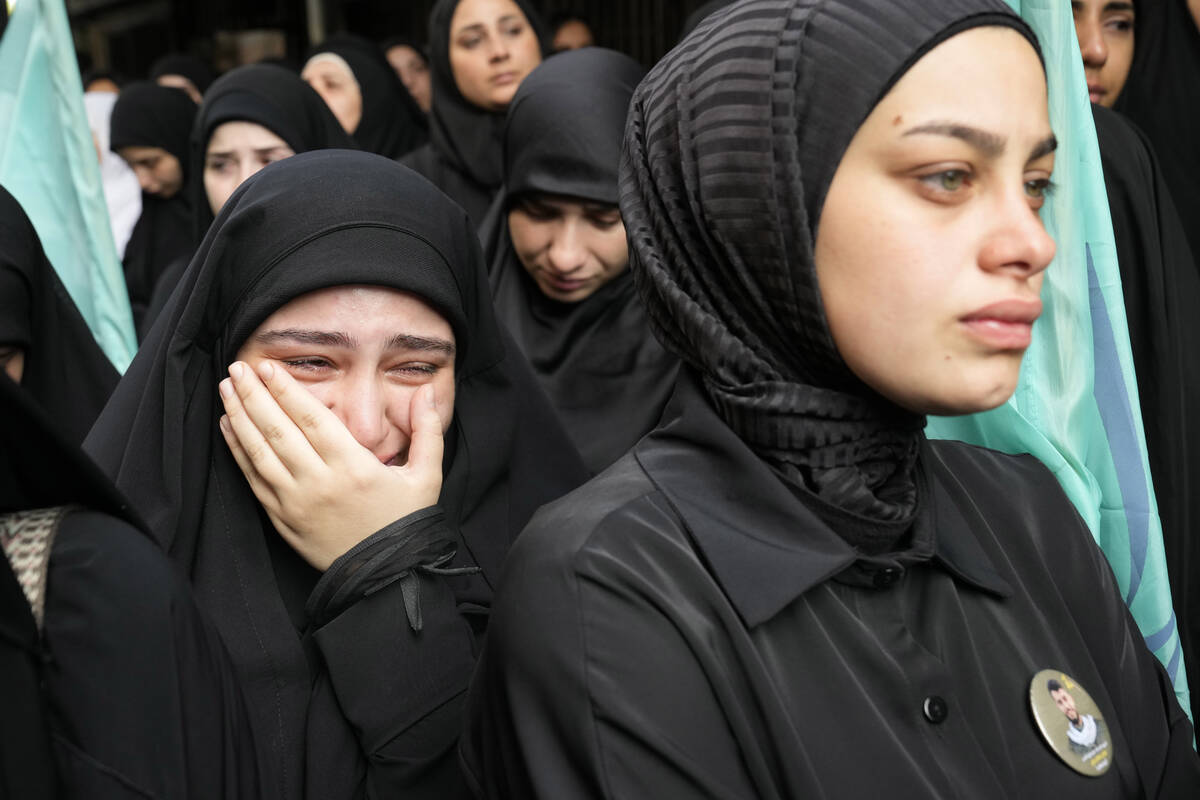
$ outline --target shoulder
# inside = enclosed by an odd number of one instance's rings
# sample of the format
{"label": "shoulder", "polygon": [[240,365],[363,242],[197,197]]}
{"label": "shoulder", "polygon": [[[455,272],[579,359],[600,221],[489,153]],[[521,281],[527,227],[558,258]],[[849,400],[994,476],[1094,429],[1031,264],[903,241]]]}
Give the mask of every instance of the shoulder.
{"label": "shoulder", "polygon": [[1029,454],[1010,454],[984,447],[953,440],[930,440],[928,451],[932,456],[931,465],[935,472],[947,475],[962,475],[971,477],[990,476],[995,479],[1004,479],[1028,483],[1032,486],[1041,486],[1046,479],[1053,480],[1053,474],[1040,460]]}

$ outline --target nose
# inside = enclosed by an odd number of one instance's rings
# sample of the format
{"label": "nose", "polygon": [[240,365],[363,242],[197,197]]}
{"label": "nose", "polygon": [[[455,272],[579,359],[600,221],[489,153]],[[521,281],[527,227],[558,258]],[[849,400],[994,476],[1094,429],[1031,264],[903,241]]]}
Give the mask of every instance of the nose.
{"label": "nose", "polygon": [[992,227],[981,251],[979,261],[982,268],[989,271],[1006,272],[1019,277],[1029,278],[1041,273],[1049,266],[1056,252],[1056,243],[1046,230],[1038,214],[1030,206],[1022,185],[1019,191],[1006,192],[990,213]]}
{"label": "nose", "polygon": [[139,167],[135,169],[135,173],[142,191],[148,193],[152,193],[157,189],[157,185],[153,178],[151,171],[144,167]]}
{"label": "nose", "polygon": [[507,59],[510,55],[508,45],[503,34],[498,32],[490,38],[491,44],[490,61],[495,62],[501,62]]}
{"label": "nose", "polygon": [[357,375],[349,374],[342,379],[334,392],[326,397],[327,405],[343,423],[358,442],[378,457],[391,457],[394,453],[384,452],[388,444],[388,433],[391,427],[387,417],[387,410],[383,388],[374,375]]}
{"label": "nose", "polygon": [[1076,27],[1077,35],[1082,57],[1086,66],[1096,68],[1103,67],[1107,60],[1108,53],[1106,42],[1099,24],[1092,22],[1086,22]]}
{"label": "nose", "polygon": [[577,221],[572,219],[561,221],[554,231],[550,243],[547,254],[548,264],[553,271],[564,275],[574,272],[584,265],[587,255]]}

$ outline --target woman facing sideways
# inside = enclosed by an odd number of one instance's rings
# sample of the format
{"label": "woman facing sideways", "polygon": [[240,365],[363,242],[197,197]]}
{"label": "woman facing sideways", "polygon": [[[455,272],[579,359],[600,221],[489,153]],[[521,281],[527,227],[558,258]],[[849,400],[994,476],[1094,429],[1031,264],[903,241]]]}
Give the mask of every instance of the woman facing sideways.
{"label": "woman facing sideways", "polygon": [[608,472],[537,514],[510,555],[469,705],[463,762],[485,797],[1195,797],[1200,784],[1191,728],[1167,678],[1130,618],[1106,560],[1051,473],[1035,460],[923,436],[925,414],[968,414],[995,407],[1012,394],[1040,305],[1041,278],[1056,250],[1038,215],[1051,184],[1056,142],[1049,122],[1045,76],[1035,35],[1001,0],[748,0],[716,12],[647,76],[634,96],[622,169],[621,207],[631,238],[634,274],[657,335],[686,364],[661,424]]}

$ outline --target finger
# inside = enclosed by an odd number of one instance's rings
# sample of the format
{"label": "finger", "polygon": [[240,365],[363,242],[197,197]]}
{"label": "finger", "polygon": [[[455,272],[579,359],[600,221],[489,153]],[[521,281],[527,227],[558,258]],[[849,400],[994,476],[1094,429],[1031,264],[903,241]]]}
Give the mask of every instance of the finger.
{"label": "finger", "polygon": [[[410,407],[410,419],[413,423],[407,463],[403,469],[410,472],[432,491],[441,492],[444,437],[441,418],[437,410],[435,389],[432,384],[427,384],[414,393]],[[436,497],[430,502],[436,502]]]}
{"label": "finger", "polygon": [[361,457],[365,450],[336,415],[289,374],[286,370],[277,368],[268,362],[264,362],[258,366],[258,375],[280,408],[305,438],[314,452],[328,465],[340,465],[349,457]]}
{"label": "finger", "polygon": [[279,458],[272,446],[255,423],[248,415],[246,408],[231,379],[225,379],[219,385],[219,390],[232,434],[244,454],[259,476],[274,487],[281,487],[294,481],[290,471]]}
{"label": "finger", "polygon": [[263,479],[239,441],[233,430],[228,416],[223,416],[219,422],[219,427],[235,461],[247,480],[255,496],[269,513],[278,508],[280,503],[277,493],[267,481]]}
{"label": "finger", "polygon": [[[288,414],[282,409],[272,394],[250,367],[243,362],[236,362],[229,367],[233,385],[245,411],[245,416],[256,429],[290,476],[300,479],[307,475],[320,474],[325,465],[308,440]],[[252,442],[243,435],[237,420],[229,415],[242,442],[253,455]],[[263,472],[265,478],[272,479],[273,475]]]}

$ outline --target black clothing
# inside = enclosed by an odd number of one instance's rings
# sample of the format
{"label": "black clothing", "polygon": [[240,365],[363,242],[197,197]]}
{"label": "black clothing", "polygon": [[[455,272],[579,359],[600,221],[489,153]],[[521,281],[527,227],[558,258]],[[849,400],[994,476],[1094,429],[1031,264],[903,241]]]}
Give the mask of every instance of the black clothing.
{"label": "black clothing", "polygon": [[[438,0],[429,17],[432,106],[430,116],[430,142],[407,157],[402,162],[427,178],[464,209],[477,227],[482,224],[499,189],[502,179],[501,139],[505,115],[484,110],[467,101],[458,89],[450,65],[450,24],[459,0]],[[549,52],[547,35],[541,20],[527,0],[515,0],[541,44],[543,56]]]}
{"label": "black clothing", "polygon": [[858,127],[885,92],[918,57],[953,34],[972,26],[999,25],[1018,30],[1036,46],[1035,34],[999,0],[951,0],[935,3],[852,2],[828,4],[796,0],[789,2],[743,2],[723,12],[720,25],[708,25],[666,56],[640,85],[632,103],[622,167],[621,206],[631,245],[631,264],[654,329],[666,348],[700,371],[723,419],[761,455],[792,481],[879,530],[878,522],[892,523],[892,539],[900,535],[914,517],[919,499],[912,476],[925,419],[885,400],[854,376],[837,351],[824,316],[813,263],[817,222],[837,165]]}
{"label": "black clothing", "polygon": [[21,386],[52,419],[61,435],[74,445],[80,444],[116,386],[119,375],[99,345],[46,256],[33,225],[16,199],[0,186],[0,345],[16,345],[24,350],[25,360]]}
{"label": "black clothing", "polygon": [[188,143],[197,108],[189,96],[181,90],[139,81],[123,88],[112,110],[110,148],[115,152],[127,146],[160,147],[178,159],[183,175],[183,184],[174,196],[165,199],[142,192],[142,213],[131,234],[123,260],[124,269],[135,325],[139,330],[156,283],[170,264],[189,255],[193,247],[189,180],[200,182],[202,177],[191,173]]}
{"label": "black clothing", "polygon": [[[510,542],[536,508],[581,482],[584,472],[527,367],[505,342],[493,318],[476,238],[465,216],[420,176],[373,154],[333,150],[302,154],[271,165],[245,182],[226,203],[159,321],[85,444],[149,523],[174,560],[189,573],[200,601],[219,627],[246,687],[263,765],[268,764],[275,797],[330,800],[360,796],[453,797],[464,791],[454,753],[465,690],[474,659],[475,635],[485,625],[494,579]],[[439,506],[416,512],[374,534],[319,575],[285,544],[266,518],[218,431],[218,384],[242,343],[266,317],[289,300],[320,288],[349,284],[388,286],[418,295],[445,317],[456,334],[456,414],[447,435],[445,477]],[[436,571],[444,566],[482,568],[473,575],[446,577]]]}
{"label": "black clothing", "polygon": [[1149,461],[1162,526],[1168,573],[1190,686],[1200,687],[1200,557],[1200,538],[1195,535],[1200,516],[1196,487],[1200,477],[1200,425],[1194,417],[1200,402],[1200,315],[1200,276],[1165,181],[1146,137],[1118,113],[1093,105],[1097,133],[1113,226],[1132,353],[1137,379]]}
{"label": "black clothing", "polygon": [[362,149],[394,159],[399,159],[424,144],[428,139],[427,118],[378,49],[368,41],[348,34],[341,34],[328,39],[309,56],[325,52],[332,53],[342,58],[350,68],[359,86],[362,98],[362,113],[360,121],[353,134],[354,140]]}
{"label": "black clothing", "polygon": [[172,53],[159,58],[151,67],[149,78],[152,82],[165,75],[179,75],[185,77],[194,85],[201,95],[206,94],[208,89],[213,82],[213,72],[211,68],[197,57],[184,53]]}
{"label": "black clothing", "polygon": [[1200,146],[1200,63],[1200,31],[1185,0],[1146,0],[1136,3],[1135,52],[1129,76],[1113,108],[1124,113],[1145,132],[1158,158],[1165,168],[1164,174],[1194,257],[1200,258]]}
{"label": "black clothing", "polygon": [[626,55],[597,48],[586,48],[557,55],[537,67],[523,82],[510,104],[504,138],[505,184],[488,247],[492,292],[497,312],[528,359],[588,468],[595,474],[612,463],[657,423],[674,382],[678,362],[650,333],[643,307],[627,270],[580,302],[564,303],[544,295],[514,252],[507,224],[507,210],[522,193],[546,193],[617,206],[617,166],[629,99],[645,71]]}
{"label": "black clothing", "polygon": [[[49,734],[62,797],[161,798],[258,797],[257,770],[244,703],[218,635],[200,616],[186,586],[100,471],[57,433],[58,422],[31,407],[9,380],[0,377],[0,540],[10,535],[15,512],[66,506],[50,546],[40,638],[27,599],[15,581],[8,559],[0,553],[0,628],[0,664],[4,664],[3,728],[16,722],[36,741],[38,724]],[[9,681],[14,641],[20,641],[26,665],[25,678],[39,681],[40,690]],[[11,751],[6,731],[2,785],[10,785],[10,773],[31,765],[8,760]],[[30,788],[9,795],[24,798],[50,797],[44,791]],[[27,717],[33,704],[42,704],[41,721]]]}
{"label": "black clothing", "polygon": [[[1189,723],[1161,666],[1144,646],[1101,551],[1051,474],[1037,461],[953,442],[923,442],[916,475],[926,497],[906,545],[887,556],[865,557],[845,543],[818,499],[794,492],[726,426],[691,376],[681,382],[661,425],[605,474],[537,514],[510,554],[472,691],[463,759],[481,797],[945,798],[1196,797],[1200,772]],[[1113,737],[1113,766],[1102,778],[1085,778],[1064,765],[1045,743],[1029,711],[1029,681],[1043,668],[1062,669],[1096,700]]]}

